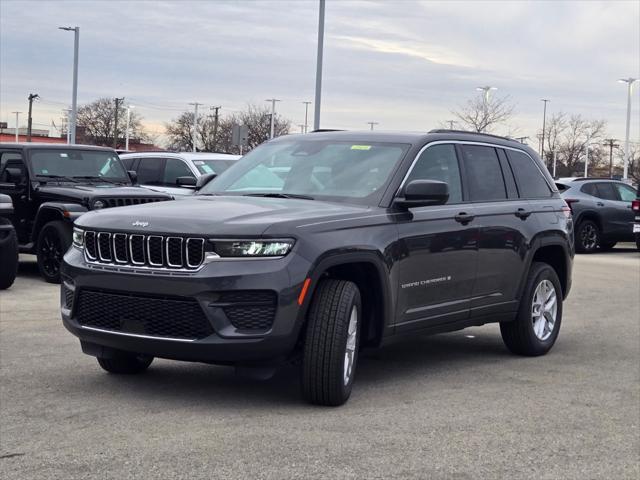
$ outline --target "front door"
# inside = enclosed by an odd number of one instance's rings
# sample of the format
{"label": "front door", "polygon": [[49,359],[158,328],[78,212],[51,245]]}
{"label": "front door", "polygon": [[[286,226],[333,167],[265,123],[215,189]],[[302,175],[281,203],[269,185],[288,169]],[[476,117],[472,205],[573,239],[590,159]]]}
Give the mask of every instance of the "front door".
{"label": "front door", "polygon": [[396,330],[400,331],[428,327],[466,319],[469,313],[469,305],[476,274],[477,251],[476,240],[477,231],[473,217],[475,212],[471,205],[463,203],[463,194],[460,169],[454,144],[435,144],[426,148],[414,164],[403,185],[413,180],[424,179],[444,181],[449,185],[449,201],[445,205],[414,208],[403,214],[397,215],[401,256],[398,269],[399,275]]}

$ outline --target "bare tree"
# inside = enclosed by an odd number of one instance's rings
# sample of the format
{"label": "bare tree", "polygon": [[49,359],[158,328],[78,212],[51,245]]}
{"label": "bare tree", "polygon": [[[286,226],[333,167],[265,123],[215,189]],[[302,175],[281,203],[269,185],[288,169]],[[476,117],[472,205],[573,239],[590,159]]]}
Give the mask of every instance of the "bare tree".
{"label": "bare tree", "polygon": [[[233,125],[246,125],[248,129],[248,146],[243,149],[244,154],[270,138],[270,112],[268,108],[249,104],[244,111],[232,114],[219,120],[217,132],[215,128],[215,120],[212,115],[199,117],[198,122],[198,139],[197,146],[199,150],[211,152],[239,153],[239,148],[232,145],[232,135]],[[193,146],[193,112],[185,112],[178,117],[165,125],[167,135],[169,139],[168,148],[174,150],[191,150]],[[274,135],[279,136],[289,133],[291,122],[277,114],[274,120]]]}
{"label": "bare tree", "polygon": [[[78,128],[81,143],[113,146],[116,107],[113,99],[109,98],[100,98],[90,103],[82,105],[78,108],[78,114],[77,118]],[[142,117],[134,111],[131,111],[130,122],[130,138],[135,139],[139,141],[148,139],[142,125]],[[126,113],[127,103],[121,102],[118,108],[118,119],[119,117],[117,137],[119,145],[124,145],[124,139],[126,135]]]}
{"label": "bare tree", "polygon": [[495,96],[485,99],[484,95],[480,95],[471,99],[462,107],[457,111],[452,112],[468,130],[479,132],[490,132],[496,126],[506,123],[513,115],[514,111],[514,107],[511,103],[509,96],[499,97]]}
{"label": "bare tree", "polygon": [[[563,164],[571,174],[580,173],[580,165],[584,166],[587,144],[599,144],[605,133],[606,123],[604,120],[599,120],[589,121],[582,118],[581,115],[572,115],[566,123],[566,128],[562,135],[561,143],[559,151]],[[601,155],[601,150],[590,151],[590,164],[594,166],[602,162]]]}

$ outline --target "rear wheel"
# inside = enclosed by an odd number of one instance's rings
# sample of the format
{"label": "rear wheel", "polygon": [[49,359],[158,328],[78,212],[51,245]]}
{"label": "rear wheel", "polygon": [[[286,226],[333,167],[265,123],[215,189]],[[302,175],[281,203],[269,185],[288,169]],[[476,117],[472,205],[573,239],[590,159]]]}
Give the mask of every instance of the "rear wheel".
{"label": "rear wheel", "polygon": [[597,224],[591,220],[584,220],[577,226],[575,237],[575,243],[576,251],[580,253],[591,253],[595,252],[600,242],[600,230]]}
{"label": "rear wheel", "polygon": [[0,267],[0,290],[9,288],[13,284],[17,274],[18,262],[18,243],[16,233],[8,219],[0,218]]}
{"label": "rear wheel", "polygon": [[303,361],[302,384],[303,395],[309,403],[331,406],[343,405],[350,396],[354,380],[358,355],[361,315],[362,310],[359,290],[354,283],[342,280],[326,279],[318,285],[309,311]]}
{"label": "rear wheel", "polygon": [[118,374],[137,374],[146,371],[153,361],[153,357],[144,355],[130,354],[126,354],[122,354],[111,358],[104,358],[98,357],[97,360],[100,366],[109,373]]}
{"label": "rear wheel", "polygon": [[562,289],[555,270],[546,263],[534,262],[531,267],[516,319],[510,322],[500,322],[500,328],[503,340],[508,349],[515,354],[530,356],[536,356],[546,354],[553,346],[558,336],[562,317]]}
{"label": "rear wheel", "polygon": [[72,226],[66,222],[60,221],[51,221],[44,225],[39,234],[37,245],[37,261],[39,270],[43,278],[50,283],[60,283],[60,269],[62,262],[62,258],[71,245],[72,241]]}

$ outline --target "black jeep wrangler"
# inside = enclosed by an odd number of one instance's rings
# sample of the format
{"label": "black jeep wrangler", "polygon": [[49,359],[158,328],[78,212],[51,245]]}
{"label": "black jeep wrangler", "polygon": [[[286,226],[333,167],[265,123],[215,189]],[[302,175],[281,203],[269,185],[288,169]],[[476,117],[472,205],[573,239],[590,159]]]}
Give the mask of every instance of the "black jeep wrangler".
{"label": "black jeep wrangler", "polygon": [[0,194],[0,290],[9,288],[13,283],[16,277],[18,265],[18,245],[15,230],[10,220],[13,213],[12,199],[6,195]]}
{"label": "black jeep wrangler", "polygon": [[61,309],[64,326],[80,339],[83,352],[95,356],[103,369],[113,373],[138,373],[148,368],[154,357],[232,365],[266,375],[268,369],[290,359],[302,360],[302,393],[311,403],[340,405],[350,397],[360,348],[377,346],[394,335],[451,331],[498,321],[505,344],[513,353],[536,356],[548,352],[559,334],[563,302],[570,290],[573,253],[572,216],[541,161],[530,148],[502,137],[435,130],[427,134],[326,132],[276,138],[251,152],[188,200],[91,212],[77,220],[72,248],[65,255],[62,270]]}
{"label": "black jeep wrangler", "polygon": [[172,199],[168,195],[132,186],[132,180],[114,150],[108,148],[85,146],[29,143],[23,144],[0,143],[0,193],[12,197],[14,210],[12,221],[17,234],[20,252],[36,254],[40,272],[47,282],[58,283],[62,256],[72,243],[72,227],[74,220],[87,211],[110,207],[146,203]]}

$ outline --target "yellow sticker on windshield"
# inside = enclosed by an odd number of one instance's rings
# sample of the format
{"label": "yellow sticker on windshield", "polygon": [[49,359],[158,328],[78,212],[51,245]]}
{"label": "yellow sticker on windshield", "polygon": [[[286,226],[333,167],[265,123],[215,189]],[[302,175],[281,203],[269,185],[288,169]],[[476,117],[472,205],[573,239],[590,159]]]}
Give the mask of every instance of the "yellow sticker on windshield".
{"label": "yellow sticker on windshield", "polygon": [[352,145],[351,148],[351,150],[370,150],[372,146],[368,145]]}

